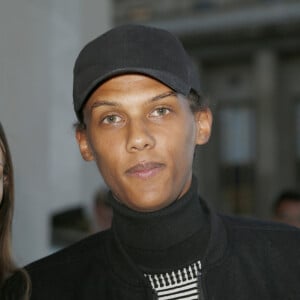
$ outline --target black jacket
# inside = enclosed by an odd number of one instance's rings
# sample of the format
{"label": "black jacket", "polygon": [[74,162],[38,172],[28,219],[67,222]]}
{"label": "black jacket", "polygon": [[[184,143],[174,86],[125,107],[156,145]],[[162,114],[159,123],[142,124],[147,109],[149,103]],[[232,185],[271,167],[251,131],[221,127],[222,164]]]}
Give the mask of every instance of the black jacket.
{"label": "black jacket", "polygon": [[[220,215],[210,212],[211,232],[206,252],[202,260],[202,273],[199,278],[199,286],[202,294],[200,299],[211,300],[277,300],[300,299],[300,230],[284,225],[245,219]],[[93,300],[116,299],[121,300],[156,299],[156,296],[142,273],[128,256],[112,229],[94,235],[57,253],[29,265],[27,269],[31,276],[33,289],[32,300],[69,300],[84,299]]]}

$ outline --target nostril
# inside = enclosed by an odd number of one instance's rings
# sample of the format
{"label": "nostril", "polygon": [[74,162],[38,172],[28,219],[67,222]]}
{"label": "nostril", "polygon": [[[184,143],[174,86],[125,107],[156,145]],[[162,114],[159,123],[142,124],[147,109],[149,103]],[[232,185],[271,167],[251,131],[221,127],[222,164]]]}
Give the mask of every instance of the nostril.
{"label": "nostril", "polygon": [[134,135],[136,136],[131,135],[128,140],[128,149],[131,150],[140,150],[149,149],[153,147],[155,143],[154,139],[151,135],[147,134],[143,133],[145,134]]}

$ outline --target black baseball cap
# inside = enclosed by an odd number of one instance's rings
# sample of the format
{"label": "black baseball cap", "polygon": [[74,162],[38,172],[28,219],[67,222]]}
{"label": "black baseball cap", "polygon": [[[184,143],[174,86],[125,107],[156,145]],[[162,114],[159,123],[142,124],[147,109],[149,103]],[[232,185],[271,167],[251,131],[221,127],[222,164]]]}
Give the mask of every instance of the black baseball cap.
{"label": "black baseball cap", "polygon": [[169,32],[165,30],[148,26],[131,24],[116,27],[101,35],[87,44],[80,52],[76,60],[74,68],[73,97],[75,113],[80,121],[81,112],[86,102],[94,91],[105,81],[113,77],[118,75],[134,73],[143,74],[158,80],[172,89],[177,92],[186,96],[192,89],[200,93],[200,83],[196,67],[182,45],[178,38]]}

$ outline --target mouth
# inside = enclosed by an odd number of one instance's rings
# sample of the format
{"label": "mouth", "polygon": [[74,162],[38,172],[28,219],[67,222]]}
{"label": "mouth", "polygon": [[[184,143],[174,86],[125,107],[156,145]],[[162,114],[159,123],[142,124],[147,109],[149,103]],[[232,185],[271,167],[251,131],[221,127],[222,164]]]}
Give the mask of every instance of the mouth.
{"label": "mouth", "polygon": [[143,179],[147,179],[150,178],[154,176],[162,170],[165,166],[164,164],[155,162],[141,162],[128,169],[125,173],[130,176],[139,178]]}

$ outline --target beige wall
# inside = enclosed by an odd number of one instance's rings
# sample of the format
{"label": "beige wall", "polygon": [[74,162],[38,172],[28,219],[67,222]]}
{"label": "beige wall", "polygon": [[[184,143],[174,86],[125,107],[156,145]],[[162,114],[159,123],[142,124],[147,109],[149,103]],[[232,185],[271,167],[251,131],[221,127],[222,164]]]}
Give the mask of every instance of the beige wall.
{"label": "beige wall", "polygon": [[15,256],[21,265],[53,252],[49,242],[49,215],[59,209],[77,204],[88,205],[97,186],[103,184],[95,167],[82,161],[75,143],[72,125],[75,119],[72,109],[72,71],[74,60],[80,49],[88,40],[104,31],[111,26],[111,9],[109,0],[57,0],[53,1],[41,0],[12,0],[0,2],[0,119],[6,130],[11,148],[15,167],[16,195],[15,215],[13,231],[13,244]]}

